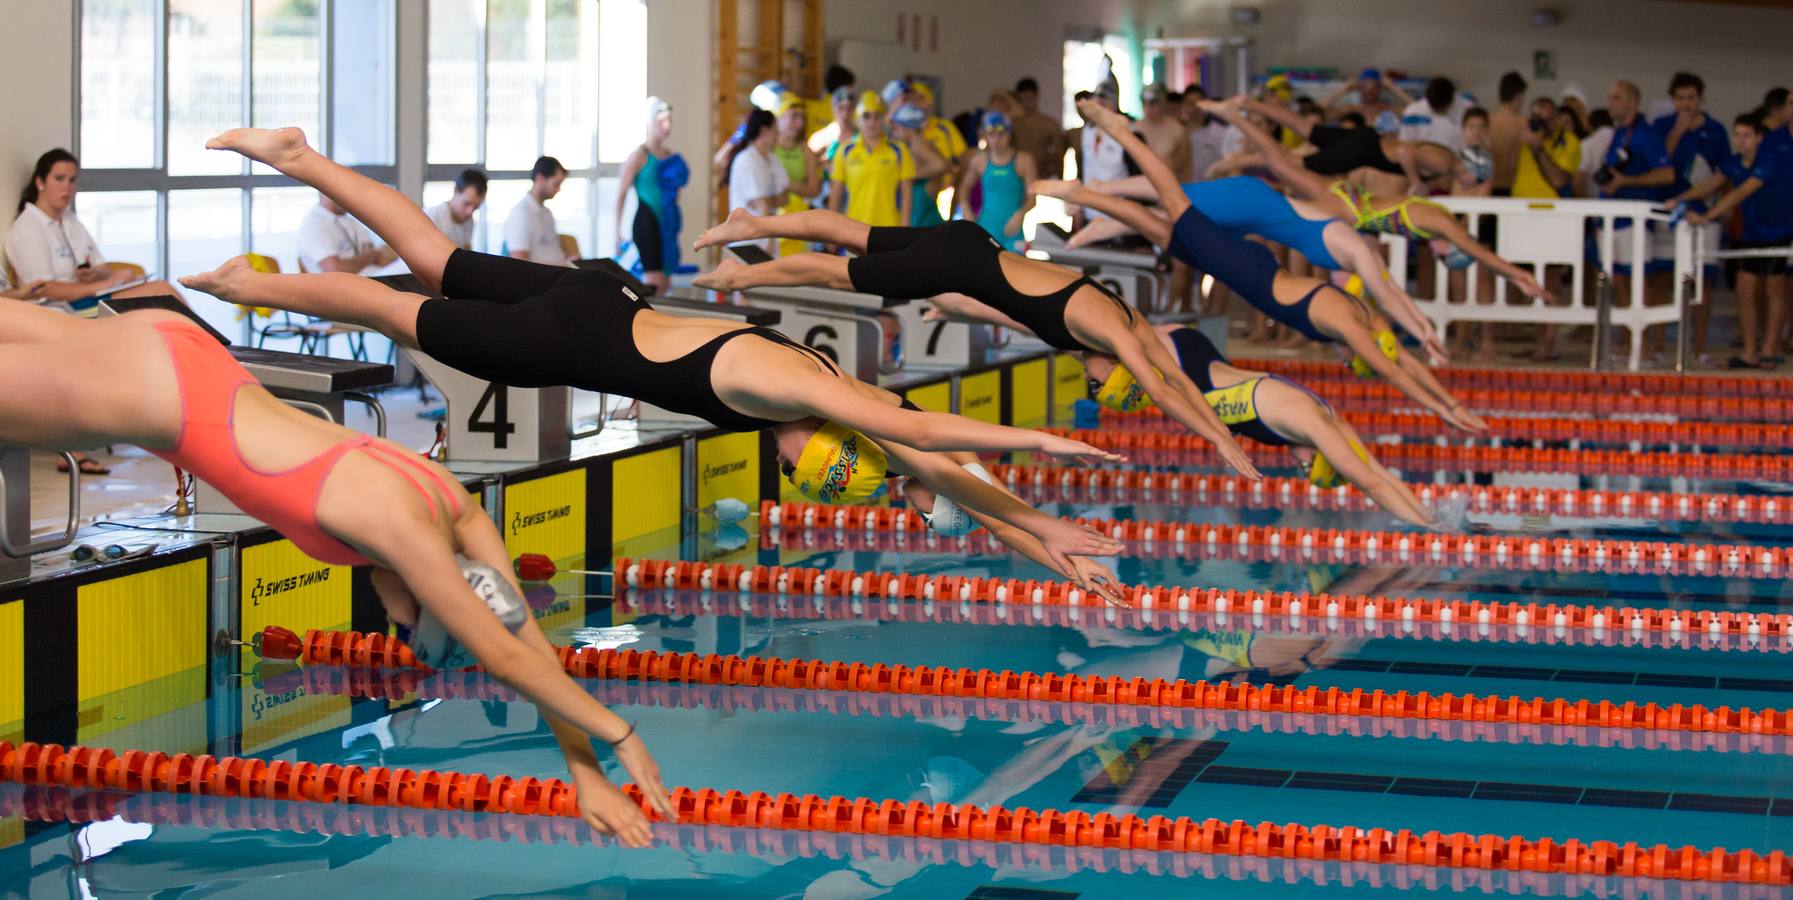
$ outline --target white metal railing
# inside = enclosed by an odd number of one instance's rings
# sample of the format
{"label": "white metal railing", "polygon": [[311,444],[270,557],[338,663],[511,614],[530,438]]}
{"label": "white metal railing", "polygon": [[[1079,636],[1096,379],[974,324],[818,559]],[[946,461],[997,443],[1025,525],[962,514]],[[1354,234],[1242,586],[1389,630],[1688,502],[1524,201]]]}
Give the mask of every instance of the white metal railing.
{"label": "white metal railing", "polygon": [[[1462,223],[1472,236],[1482,237],[1483,217],[1493,218],[1498,254],[1515,265],[1529,270],[1545,286],[1547,266],[1568,269],[1568,296],[1560,306],[1518,294],[1504,278],[1495,277],[1492,302],[1479,297],[1479,262],[1466,269],[1464,296],[1459,303],[1448,300],[1450,277],[1442,259],[1435,262],[1435,297],[1413,296],[1418,307],[1442,333],[1453,322],[1500,322],[1593,326],[1596,332],[1589,365],[1605,368],[1609,329],[1617,325],[1629,333],[1628,369],[1637,370],[1641,365],[1644,330],[1649,326],[1680,323],[1688,298],[1680,287],[1690,281],[1698,285],[1694,242],[1699,230],[1671,220],[1670,214],[1647,201],[1568,199],[1563,200],[1446,196],[1432,199],[1465,218]],[[1646,278],[1628,278],[1629,305],[1614,304],[1615,250],[1626,240],[1635,266],[1651,262],[1651,229],[1671,227],[1675,229],[1674,286],[1667,304],[1646,305]],[[1410,243],[1403,238],[1385,235],[1391,272],[1405,272]],[[1588,233],[1594,234],[1598,260],[1588,260],[1584,250]]]}

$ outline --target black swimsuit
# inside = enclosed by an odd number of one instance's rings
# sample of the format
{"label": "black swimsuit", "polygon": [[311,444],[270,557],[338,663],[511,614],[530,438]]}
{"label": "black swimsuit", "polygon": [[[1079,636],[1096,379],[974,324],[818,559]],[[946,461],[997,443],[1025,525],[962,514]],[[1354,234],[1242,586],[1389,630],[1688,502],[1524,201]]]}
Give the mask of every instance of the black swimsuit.
{"label": "black swimsuit", "polygon": [[624,283],[600,271],[559,267],[456,249],[445,266],[442,287],[447,300],[431,300],[420,305],[415,326],[419,349],[445,364],[479,378],[515,387],[567,386],[634,398],[679,413],[700,417],[727,431],[756,431],[784,423],[745,415],[728,407],[716,394],[710,379],[717,352],[730,340],[749,335],[798,350],[830,372],[840,372],[824,355],[771,329],[754,325],[720,335],[678,359],[662,362],[647,359],[633,342],[633,317],[651,306]]}
{"label": "black swimsuit", "polygon": [[871,227],[865,254],[849,260],[848,273],[856,291],[897,299],[923,299],[946,293],[964,293],[1014,320],[1052,347],[1066,351],[1098,352],[1073,336],[1065,323],[1065,309],[1072,296],[1085,286],[1095,288],[1124,311],[1131,325],[1135,313],[1125,302],[1085,275],[1049,295],[1027,295],[1013,288],[1000,268],[1003,249],[980,225],[964,219],[930,227]]}

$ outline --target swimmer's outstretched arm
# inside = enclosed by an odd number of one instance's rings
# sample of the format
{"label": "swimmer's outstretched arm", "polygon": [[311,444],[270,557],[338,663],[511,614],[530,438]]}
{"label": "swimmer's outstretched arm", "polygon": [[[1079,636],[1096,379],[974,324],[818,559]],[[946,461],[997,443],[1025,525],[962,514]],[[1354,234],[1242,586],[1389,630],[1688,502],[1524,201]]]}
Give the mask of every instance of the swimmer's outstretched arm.
{"label": "swimmer's outstretched arm", "polygon": [[[355,542],[377,560],[386,562],[409,590],[494,677],[523,694],[550,716],[570,724],[582,734],[615,743],[618,757],[664,816],[673,812],[657,771],[639,736],[630,734],[631,726],[572,682],[532,622],[516,636],[498,624],[489,608],[472,593],[445,541],[415,541],[417,534],[435,528],[433,521],[419,517],[415,528],[356,529],[367,537]],[[652,841],[646,817],[612,785],[607,791],[581,772],[587,760],[576,750],[569,758],[569,770],[592,792],[580,796],[581,809],[601,826],[614,831],[632,846],[645,846]],[[469,547],[481,559],[493,556],[491,547]],[[501,549],[496,556],[508,572],[508,560]]]}
{"label": "swimmer's outstretched arm", "polygon": [[1165,413],[1213,445],[1225,464],[1241,475],[1255,481],[1262,478],[1249,456],[1222,422],[1190,379],[1157,332],[1136,328],[1131,331],[1132,340],[1112,339],[1110,343],[1117,358],[1132,373],[1141,387]]}
{"label": "swimmer's outstretched arm", "polygon": [[294,128],[264,129],[246,128],[228,130],[206,143],[208,149],[233,151],[260,162],[325,194],[370,229],[404,260],[410,272],[438,291],[447,260],[457,248],[415,203],[403,194],[335,162],[310,148],[301,129]]}
{"label": "swimmer's outstretched arm", "polygon": [[1446,210],[1423,204],[1415,204],[1408,209],[1419,226],[1443,238],[1477,261],[1489,267],[1516,285],[1526,296],[1555,302],[1555,297],[1539,283],[1531,272],[1503,259],[1469,235],[1457,219]]}
{"label": "swimmer's outstretched arm", "polygon": [[1430,320],[1421,313],[1413,299],[1391,276],[1369,238],[1351,228],[1341,220],[1334,220],[1324,232],[1327,246],[1347,269],[1357,274],[1382,310],[1407,332],[1421,341],[1430,357],[1441,362],[1448,360],[1447,353]]}
{"label": "swimmer's outstretched arm", "polygon": [[1490,428],[1487,422],[1472,412],[1440,382],[1430,368],[1410,354],[1402,352],[1395,363],[1426,391],[1436,398],[1450,413],[1443,418],[1451,424],[1464,430],[1477,433],[1486,433]]}
{"label": "swimmer's outstretched arm", "polygon": [[1344,479],[1361,489],[1385,510],[1406,522],[1421,526],[1431,526],[1435,517],[1422,506],[1406,485],[1389,477],[1387,471],[1366,463],[1354,451],[1350,436],[1338,427],[1333,414],[1305,396],[1301,399],[1312,408],[1292,417],[1288,425],[1324,456]]}
{"label": "swimmer's outstretched arm", "polygon": [[1299,194],[1310,201],[1323,202],[1330,198],[1330,181],[1308,170],[1284,147],[1268,133],[1240,113],[1239,107],[1231,103],[1207,101],[1201,104],[1203,109],[1237,128],[1257,150],[1262,161],[1278,179],[1288,184]]}

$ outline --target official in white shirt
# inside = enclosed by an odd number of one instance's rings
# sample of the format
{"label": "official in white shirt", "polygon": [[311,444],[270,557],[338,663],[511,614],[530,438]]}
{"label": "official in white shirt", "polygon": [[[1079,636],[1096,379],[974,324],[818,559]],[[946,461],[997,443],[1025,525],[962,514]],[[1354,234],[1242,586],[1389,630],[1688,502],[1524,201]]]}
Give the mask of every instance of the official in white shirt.
{"label": "official in white shirt", "polygon": [[425,211],[434,224],[461,249],[472,250],[473,228],[473,217],[485,202],[488,184],[487,176],[480,170],[469,168],[460,173],[455,182],[455,193],[450,199],[429,207]]}
{"label": "official in white shirt", "polygon": [[505,246],[508,256],[549,265],[570,266],[572,261],[560,244],[558,229],[552,213],[544,203],[557,195],[566,177],[566,170],[556,158],[545,156],[537,160],[532,170],[532,188],[511,211],[504,227]]}
{"label": "official in white shirt", "polygon": [[[728,167],[728,194],[731,210],[744,209],[755,215],[772,215],[781,211],[790,187],[789,176],[782,163],[771,154],[778,137],[774,114],[757,108],[748,115],[741,140],[732,149]],[[754,244],[770,253],[775,251],[775,239],[744,242]]]}
{"label": "official in white shirt", "polygon": [[[109,293],[108,289],[136,279],[134,270],[108,264],[91,235],[77,217],[73,208],[79,173],[78,160],[64,149],[53,149],[39,157],[31,179],[22,193],[17,216],[5,240],[5,256],[19,284],[42,283],[33,298],[54,301],[74,301]],[[154,281],[118,293],[133,296],[180,293],[165,282]]]}
{"label": "official in white shirt", "polygon": [[342,272],[356,274],[387,264],[397,258],[395,253],[379,243],[368,229],[328,197],[320,193],[318,205],[309,210],[300,223],[298,239],[298,255],[302,271],[317,273],[326,272]]}

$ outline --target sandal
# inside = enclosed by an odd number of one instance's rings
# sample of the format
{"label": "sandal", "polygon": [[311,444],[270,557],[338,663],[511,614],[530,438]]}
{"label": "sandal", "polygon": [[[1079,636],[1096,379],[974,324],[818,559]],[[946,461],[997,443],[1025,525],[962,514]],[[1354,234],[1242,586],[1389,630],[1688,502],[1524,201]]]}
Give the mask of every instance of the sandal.
{"label": "sandal", "polygon": [[1739,356],[1734,355],[1725,363],[1728,369],[1736,370],[1757,368],[1762,364],[1758,361],[1753,363],[1745,360]]}
{"label": "sandal", "polygon": [[[86,457],[79,460],[77,464],[81,474],[88,475],[111,475],[111,469],[98,461],[90,457]],[[57,472],[66,474],[69,470],[66,460],[59,460],[57,464]]]}

